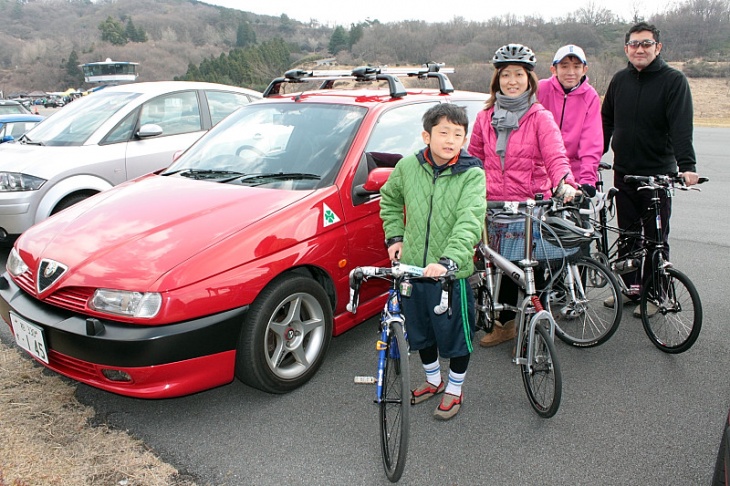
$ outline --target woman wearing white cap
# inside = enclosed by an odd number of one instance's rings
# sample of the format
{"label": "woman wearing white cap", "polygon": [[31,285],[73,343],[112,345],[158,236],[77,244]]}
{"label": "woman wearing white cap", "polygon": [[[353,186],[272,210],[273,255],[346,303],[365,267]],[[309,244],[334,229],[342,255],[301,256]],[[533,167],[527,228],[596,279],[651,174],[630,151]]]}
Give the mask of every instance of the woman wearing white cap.
{"label": "woman wearing white cap", "polygon": [[597,168],[603,152],[603,134],[600,110],[601,104],[599,96],[594,88],[590,85],[586,74],[588,69],[585,53],[580,47],[573,45],[562,46],[556,53],[550,69],[553,76],[547,79],[540,80],[537,96],[540,103],[551,112],[561,131],[566,151],[570,161],[571,170],[578,184],[595,187],[597,178]]}

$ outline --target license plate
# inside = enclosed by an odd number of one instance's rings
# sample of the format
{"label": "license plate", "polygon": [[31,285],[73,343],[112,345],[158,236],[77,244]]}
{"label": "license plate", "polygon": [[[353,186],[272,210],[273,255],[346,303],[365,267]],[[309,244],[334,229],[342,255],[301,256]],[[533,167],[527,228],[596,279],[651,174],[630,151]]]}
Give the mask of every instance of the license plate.
{"label": "license plate", "polygon": [[10,312],[11,322],[17,344],[22,348],[38,359],[48,364],[49,362],[46,349],[43,330],[41,327],[30,323]]}

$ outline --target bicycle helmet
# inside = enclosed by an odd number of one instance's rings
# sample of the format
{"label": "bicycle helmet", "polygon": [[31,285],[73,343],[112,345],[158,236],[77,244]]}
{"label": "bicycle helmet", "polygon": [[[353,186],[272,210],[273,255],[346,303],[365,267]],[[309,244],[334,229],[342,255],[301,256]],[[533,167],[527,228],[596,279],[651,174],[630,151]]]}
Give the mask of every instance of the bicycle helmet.
{"label": "bicycle helmet", "polygon": [[597,238],[593,228],[583,228],[568,220],[561,217],[553,216],[547,216],[542,223],[550,228],[542,231],[542,238],[556,246],[561,246],[566,249],[572,248],[576,248]]}
{"label": "bicycle helmet", "polygon": [[529,47],[519,44],[508,44],[501,47],[496,51],[492,60],[493,65],[498,68],[508,64],[517,64],[524,65],[529,71],[533,70],[536,64],[536,58],[533,52]]}

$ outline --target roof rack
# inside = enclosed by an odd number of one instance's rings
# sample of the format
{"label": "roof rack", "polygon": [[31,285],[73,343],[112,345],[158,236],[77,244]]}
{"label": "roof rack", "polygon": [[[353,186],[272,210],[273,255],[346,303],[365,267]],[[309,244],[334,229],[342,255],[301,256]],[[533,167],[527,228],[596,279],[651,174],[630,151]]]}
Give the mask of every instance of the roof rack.
{"label": "roof rack", "polygon": [[415,77],[421,79],[434,78],[438,80],[440,93],[447,94],[453,92],[454,87],[445,73],[454,73],[454,68],[445,68],[441,63],[427,63],[422,66],[414,67],[401,67],[397,68],[362,66],[349,70],[316,70],[308,71],[300,69],[288,70],[283,77],[275,78],[265,90],[263,96],[268,97],[280,94],[282,86],[286,83],[301,83],[315,81],[322,81],[318,89],[332,89],[336,81],[340,80],[349,79],[360,82],[383,80],[388,82],[390,97],[399,98],[406,95],[406,89],[397,77]]}

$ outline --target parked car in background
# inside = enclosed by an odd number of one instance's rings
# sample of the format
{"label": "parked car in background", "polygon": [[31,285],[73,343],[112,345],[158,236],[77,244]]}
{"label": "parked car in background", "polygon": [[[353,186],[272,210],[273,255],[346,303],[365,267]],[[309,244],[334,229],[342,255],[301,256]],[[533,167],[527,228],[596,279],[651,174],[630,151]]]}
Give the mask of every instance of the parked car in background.
{"label": "parked car in background", "polygon": [[12,141],[17,139],[44,119],[45,116],[29,114],[15,114],[11,115],[0,115],[0,143]]}
{"label": "parked car in background", "polygon": [[175,153],[187,149],[208,130],[238,108],[262,97],[260,92],[238,87],[207,83],[166,81],[120,85],[103,89],[73,102],[26,133],[14,144],[0,144],[0,242],[10,242],[32,225],[92,195],[128,180],[169,165]]}
{"label": "parked car in background", "polygon": [[0,115],[13,114],[31,114],[30,110],[22,103],[18,101],[12,100],[4,100],[0,99]]}
{"label": "parked car in background", "polygon": [[[437,103],[455,103],[465,106],[472,123],[487,99],[487,94],[455,91],[446,75],[432,65],[424,68],[358,69],[346,73],[293,71],[271,83],[263,100],[243,107],[205,135],[169,167],[99,194],[30,228],[17,241],[8,258],[7,271],[0,279],[0,316],[13,328],[18,344],[52,370],[95,387],[132,397],[157,398],[180,396],[228,383],[236,377],[248,385],[272,393],[286,393],[307,382],[322,364],[331,339],[381,311],[387,284],[363,286],[357,315],[347,311],[350,271],[357,266],[389,264],[379,212],[379,189],[400,157],[422,149],[423,113]],[[409,80],[438,88],[418,86],[406,89],[400,79],[410,74]]]}
{"label": "parked car in background", "polygon": [[55,108],[62,107],[66,104],[64,100],[62,98],[58,97],[48,97],[50,98],[46,98],[43,102],[43,106],[46,108]]}

